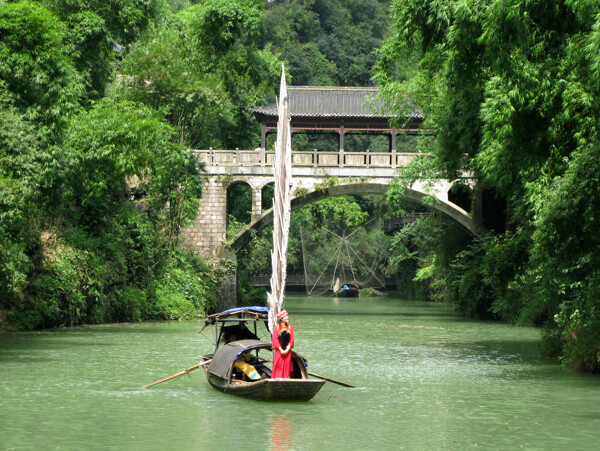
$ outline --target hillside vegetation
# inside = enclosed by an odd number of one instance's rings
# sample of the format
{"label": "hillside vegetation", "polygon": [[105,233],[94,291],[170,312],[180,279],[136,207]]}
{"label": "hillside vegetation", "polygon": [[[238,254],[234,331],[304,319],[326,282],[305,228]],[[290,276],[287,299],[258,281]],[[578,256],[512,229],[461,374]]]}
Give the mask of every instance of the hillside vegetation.
{"label": "hillside vegetation", "polygon": [[211,266],[178,247],[180,229],[194,218],[202,191],[202,168],[197,168],[187,148],[252,148],[260,138],[259,128],[249,112],[251,106],[273,101],[282,59],[286,61],[295,84],[368,84],[369,70],[375,60],[375,48],[382,38],[382,27],[373,25],[373,17],[384,18],[386,10],[379,2],[340,1],[326,2],[268,2],[257,0],[211,0],[202,2],[151,0],[1,0],[0,7],[0,326],[7,328],[32,329],[101,322],[194,318],[215,308],[224,268]]}
{"label": "hillside vegetation", "polygon": [[[489,219],[490,237],[478,241],[435,213],[378,242],[385,243],[380,271],[399,279],[402,290],[422,298],[452,303],[467,316],[544,327],[546,350],[569,366],[591,372],[600,371],[600,226],[599,156],[600,90],[600,6],[596,0],[270,0],[0,0],[0,319],[2,328],[32,329],[102,322],[194,318],[216,307],[224,266],[212,266],[178,246],[180,230],[194,218],[202,191],[202,174],[187,150],[191,148],[253,148],[260,142],[259,126],[250,115],[250,106],[273,102],[282,61],[293,85],[380,86],[381,96],[398,115],[420,108],[433,135],[424,137],[419,148],[429,154],[398,175],[385,200],[347,197],[312,205],[297,213],[294,227],[319,237],[319,224],[349,230],[374,215],[400,214],[415,208],[403,199],[403,190],[417,178],[454,177],[465,169],[475,175],[479,184],[464,191],[473,213]],[[268,237],[262,236],[247,251],[250,264],[240,266],[240,274],[268,272]],[[297,233],[290,241],[290,269],[302,270],[301,247]],[[240,201],[231,211],[245,211]],[[230,231],[240,226],[233,217]]]}

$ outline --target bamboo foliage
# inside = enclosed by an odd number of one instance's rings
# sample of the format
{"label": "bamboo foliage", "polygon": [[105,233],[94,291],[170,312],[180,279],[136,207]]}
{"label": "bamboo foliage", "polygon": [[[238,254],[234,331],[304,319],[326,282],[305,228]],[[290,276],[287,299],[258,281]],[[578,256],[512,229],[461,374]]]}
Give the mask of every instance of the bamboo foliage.
{"label": "bamboo foliage", "polygon": [[283,308],[285,290],[287,254],[291,209],[291,139],[289,111],[289,102],[285,77],[285,68],[282,63],[282,71],[279,97],[278,102],[278,120],[274,174],[275,181],[273,217],[273,248],[271,252],[272,274],[270,283],[271,292],[267,294],[270,309],[269,316],[269,329],[273,330],[277,315]]}

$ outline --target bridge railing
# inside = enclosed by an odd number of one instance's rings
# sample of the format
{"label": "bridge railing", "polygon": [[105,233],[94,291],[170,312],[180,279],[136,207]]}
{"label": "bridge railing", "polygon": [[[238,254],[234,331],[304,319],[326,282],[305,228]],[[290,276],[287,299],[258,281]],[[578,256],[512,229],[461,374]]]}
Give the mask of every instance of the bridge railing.
{"label": "bridge railing", "polygon": [[394,215],[388,219],[385,220],[384,225],[384,232],[389,232],[401,228],[410,223],[413,223],[422,218],[430,217],[431,213],[429,212],[418,212],[412,211],[411,214],[406,215],[402,216]]}
{"label": "bridge railing", "polygon": [[[299,167],[376,167],[396,168],[405,166],[417,156],[423,154],[413,153],[389,152],[370,152],[338,151],[332,152],[316,150],[312,151],[292,151],[292,165]],[[203,162],[210,166],[262,166],[274,164],[275,151],[253,150],[210,150],[192,150],[199,162]]]}
{"label": "bridge railing", "polygon": [[[270,280],[271,276],[248,276],[248,280],[251,285],[255,287],[266,287],[270,286]],[[291,275],[287,275],[286,280],[286,286],[305,286],[305,278],[303,274],[293,274]]]}

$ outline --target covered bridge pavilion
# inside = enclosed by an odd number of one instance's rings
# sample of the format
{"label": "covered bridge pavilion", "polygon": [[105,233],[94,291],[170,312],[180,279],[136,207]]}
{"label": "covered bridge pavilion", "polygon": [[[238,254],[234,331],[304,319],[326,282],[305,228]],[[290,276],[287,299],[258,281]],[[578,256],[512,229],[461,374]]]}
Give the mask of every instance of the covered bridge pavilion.
{"label": "covered bridge pavilion", "polygon": [[[415,135],[424,133],[420,127],[423,121],[423,114],[418,111],[410,113],[401,120],[394,114],[386,112],[384,103],[377,99],[378,89],[373,87],[335,87],[289,86],[288,91],[292,133],[337,133],[339,137],[339,152],[344,153],[345,135],[349,133],[388,135],[389,139],[389,151],[393,154],[397,152],[398,135]],[[261,149],[265,152],[267,145],[267,135],[271,132],[276,132],[278,118],[276,104],[254,108],[250,111],[261,125]],[[398,127],[391,125],[393,118],[399,123]]]}

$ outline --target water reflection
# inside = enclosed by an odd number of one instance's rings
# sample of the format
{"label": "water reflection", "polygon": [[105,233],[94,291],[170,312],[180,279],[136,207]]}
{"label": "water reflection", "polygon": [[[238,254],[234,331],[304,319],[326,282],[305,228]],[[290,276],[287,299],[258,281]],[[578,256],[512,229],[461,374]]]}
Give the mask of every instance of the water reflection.
{"label": "water reflection", "polygon": [[291,431],[293,423],[289,412],[271,415],[271,435],[270,439],[271,445],[271,450],[276,451],[286,451],[292,449],[293,444],[292,431]]}
{"label": "water reflection", "polygon": [[[343,303],[347,304],[349,303],[349,299],[348,298],[344,298],[334,297],[332,298],[333,304],[341,304],[339,303],[345,304]],[[352,298],[353,300],[357,300],[359,298]]]}

